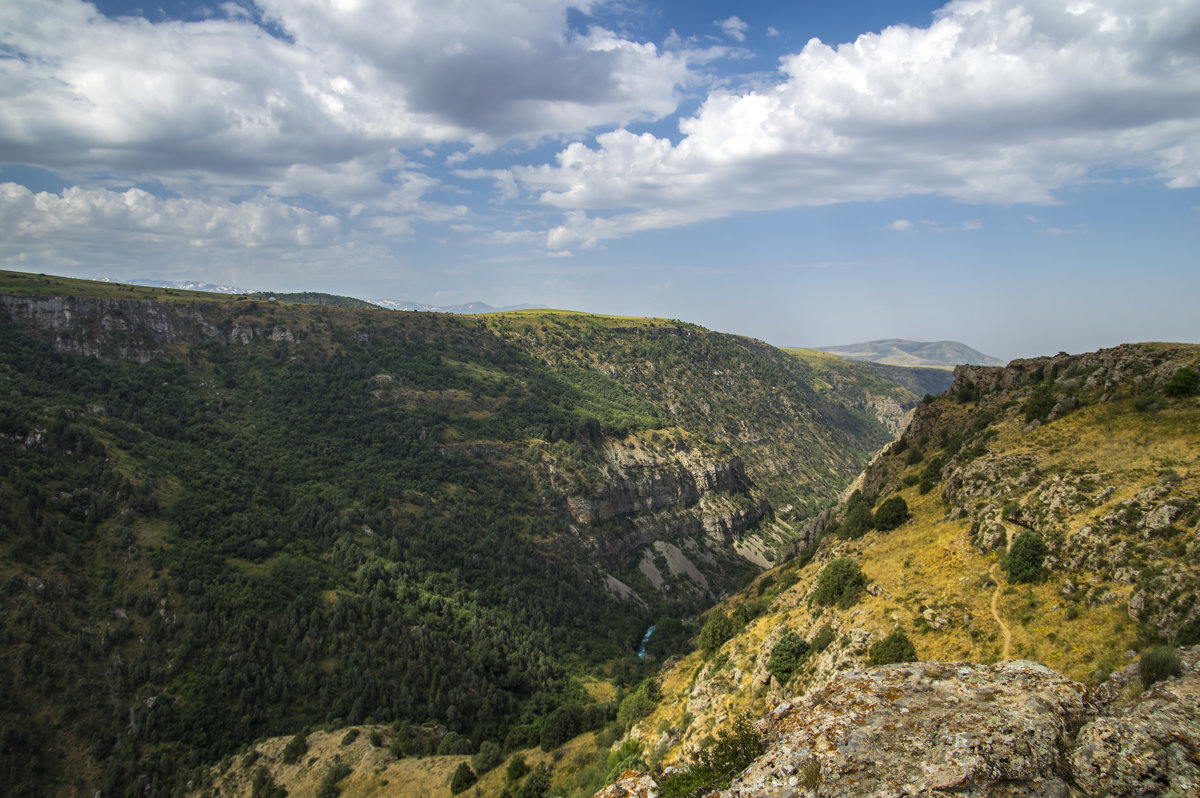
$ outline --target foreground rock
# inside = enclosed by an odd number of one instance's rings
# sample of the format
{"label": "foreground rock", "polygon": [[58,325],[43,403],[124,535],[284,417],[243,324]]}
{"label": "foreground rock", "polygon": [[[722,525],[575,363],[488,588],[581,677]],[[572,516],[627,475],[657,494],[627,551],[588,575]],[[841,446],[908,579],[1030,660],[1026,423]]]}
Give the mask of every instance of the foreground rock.
{"label": "foreground rock", "polygon": [[[760,724],[768,749],[722,793],[725,798],[760,796],[840,798],[954,795],[959,796],[1200,796],[1200,646],[1182,650],[1183,673],[1141,692],[1135,664],[1090,693],[1080,684],[1036,663],[1017,660],[990,666],[968,663],[923,662],[844,672],[807,698],[783,703]],[[628,774],[604,795],[654,797],[658,792],[647,774]]]}

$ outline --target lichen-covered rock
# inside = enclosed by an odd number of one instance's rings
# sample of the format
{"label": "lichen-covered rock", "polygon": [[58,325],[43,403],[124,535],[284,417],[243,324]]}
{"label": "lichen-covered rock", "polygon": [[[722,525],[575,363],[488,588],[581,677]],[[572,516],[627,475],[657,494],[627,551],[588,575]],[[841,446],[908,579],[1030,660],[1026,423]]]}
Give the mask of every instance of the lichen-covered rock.
{"label": "lichen-covered rock", "polygon": [[658,798],[658,786],[650,773],[628,770],[621,774],[617,781],[596,793],[592,798]]}
{"label": "lichen-covered rock", "polygon": [[1115,674],[1097,690],[1097,706],[1106,716],[1095,719],[1080,730],[1070,760],[1072,773],[1078,786],[1092,795],[1150,796],[1165,795],[1200,796],[1200,646],[1181,651],[1184,670],[1181,676],[1160,681],[1125,706],[1119,698],[1137,683],[1137,664]]}
{"label": "lichen-covered rock", "polygon": [[1069,795],[1069,788],[1062,778],[1071,737],[1085,718],[1084,687],[1034,662],[1010,661],[993,667],[968,663],[913,663],[846,672],[806,699],[781,705],[763,723],[770,748],[722,794],[728,798],[755,796],[899,796],[945,791],[964,796],[994,795],[1004,785],[1018,787],[1027,794]]}

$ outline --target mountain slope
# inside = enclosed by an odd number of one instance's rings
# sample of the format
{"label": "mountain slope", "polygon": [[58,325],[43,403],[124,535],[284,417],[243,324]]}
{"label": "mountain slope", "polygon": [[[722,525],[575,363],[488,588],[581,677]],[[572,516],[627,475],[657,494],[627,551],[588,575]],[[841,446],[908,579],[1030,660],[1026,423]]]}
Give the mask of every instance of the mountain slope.
{"label": "mountain slope", "polygon": [[[9,619],[0,667],[12,688],[0,708],[4,728],[3,767],[14,795],[91,790],[169,794],[252,740],[323,725],[389,724],[389,755],[455,753],[489,740],[514,751],[552,735],[601,726],[616,713],[613,688],[631,685],[644,667],[633,651],[647,624],[666,618],[676,625],[759,570],[796,535],[796,527],[838,494],[888,434],[876,416],[813,386],[817,371],[765,344],[676,322],[542,313],[465,317],[326,306],[0,273],[1,509],[0,607]],[[549,721],[559,708],[573,712],[561,729]]]}
{"label": "mountain slope", "polygon": [[[785,700],[820,702],[836,672],[866,665],[874,647],[899,627],[922,660],[989,663],[1016,658],[1034,660],[1099,691],[1107,676],[1130,662],[1129,652],[1160,642],[1197,643],[1200,636],[1200,568],[1200,400],[1196,396],[1200,346],[1141,343],[1090,354],[1016,361],[1003,368],[959,366],[951,391],[920,406],[903,435],[867,468],[850,500],[813,520],[803,535],[820,541],[794,559],[758,578],[752,586],[712,611],[733,618],[727,638],[666,665],[660,677],[662,700],[630,735],[646,764],[690,762],[740,712],[759,718]],[[861,591],[830,595],[821,579],[837,562],[846,574],[859,568],[867,580]],[[903,498],[909,517],[885,532],[869,528],[888,503]],[[782,671],[775,657],[789,632],[808,645],[794,666]],[[1041,540],[1043,557],[1035,557],[1023,538]],[[854,718],[843,714],[831,722],[854,729]],[[908,696],[903,687],[889,701]]]}
{"label": "mountain slope", "polygon": [[856,344],[818,348],[842,357],[899,366],[950,367],[961,364],[972,364],[994,366],[1003,366],[1004,362],[956,341],[920,342],[898,339],[886,339]]}

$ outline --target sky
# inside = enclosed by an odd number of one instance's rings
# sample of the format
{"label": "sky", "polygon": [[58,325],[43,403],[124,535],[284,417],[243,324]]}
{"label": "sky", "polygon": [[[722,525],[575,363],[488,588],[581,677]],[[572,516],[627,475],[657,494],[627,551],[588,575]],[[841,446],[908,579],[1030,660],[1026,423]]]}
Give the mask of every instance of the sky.
{"label": "sky", "polygon": [[442,305],[479,300],[495,306],[525,303],[602,313],[676,318],[786,346],[838,345],[876,339],[957,340],[1004,359],[1154,340],[1200,342],[1200,3],[1190,0],[767,1],[748,4],[710,0],[194,0],[6,0],[0,4],[0,268],[91,278],[205,281],[253,290],[314,291]]}

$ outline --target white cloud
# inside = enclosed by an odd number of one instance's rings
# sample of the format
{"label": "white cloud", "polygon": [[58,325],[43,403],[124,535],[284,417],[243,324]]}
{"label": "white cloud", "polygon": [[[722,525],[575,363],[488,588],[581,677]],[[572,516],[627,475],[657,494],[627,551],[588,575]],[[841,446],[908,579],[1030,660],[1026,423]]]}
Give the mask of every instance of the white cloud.
{"label": "white cloud", "polygon": [[635,42],[598,27],[578,36],[566,29],[567,6],[589,7],[592,3],[567,0],[523,0],[482,4],[460,0],[364,0],[350,4],[326,0],[261,0],[262,15],[292,39],[273,38],[234,3],[222,5],[227,18],[154,24],[138,17],[108,18],[80,0],[18,0],[0,5],[0,78],[4,91],[4,114],[0,116],[0,159],[60,170],[119,169],[141,174],[178,173],[266,180],[292,165],[338,163],[396,148],[458,140],[486,149],[506,141],[581,133],[589,128],[658,118],[676,109],[677,86],[690,80],[688,52],[660,52],[653,44]]}
{"label": "white cloud", "polygon": [[767,37],[771,38],[778,37],[779,33],[778,29],[773,26],[769,26],[766,31]]}
{"label": "white cloud", "polygon": [[597,136],[594,148],[575,142],[559,152],[556,164],[513,169],[516,180],[550,206],[569,211],[563,224],[548,233],[549,248],[591,244],[653,226],[675,226],[749,210],[939,194],[972,203],[1046,203],[1055,201],[1055,192],[1107,167],[1149,171],[1172,188],[1200,185],[1200,56],[1191,33],[1200,29],[1200,6],[1187,0],[1167,0],[1148,8],[1137,0],[1119,0],[1069,8],[1053,0],[958,0],[941,9],[930,28],[892,27],[834,48],[812,39],[799,53],[782,58],[780,79],[772,87],[741,93],[713,91],[694,116],[681,121],[681,142],[619,130]]}
{"label": "white cloud", "polygon": [[738,42],[744,42],[749,25],[735,15],[726,19],[714,21],[714,25],[721,28],[725,35]]}
{"label": "white cloud", "polygon": [[68,233],[77,235],[97,231],[141,239],[149,237],[165,241],[199,241],[209,245],[232,248],[270,246],[312,246],[332,243],[342,234],[342,227],[338,218],[294,207],[272,198],[263,198],[237,203],[158,197],[136,187],[121,192],[102,189],[67,188],[60,195],[47,192],[35,193],[15,183],[2,183],[0,187],[0,227],[7,232],[9,244]]}
{"label": "white cloud", "polygon": [[911,221],[904,219],[898,219],[886,226],[886,229],[897,231],[911,231],[913,228],[913,224]]}

